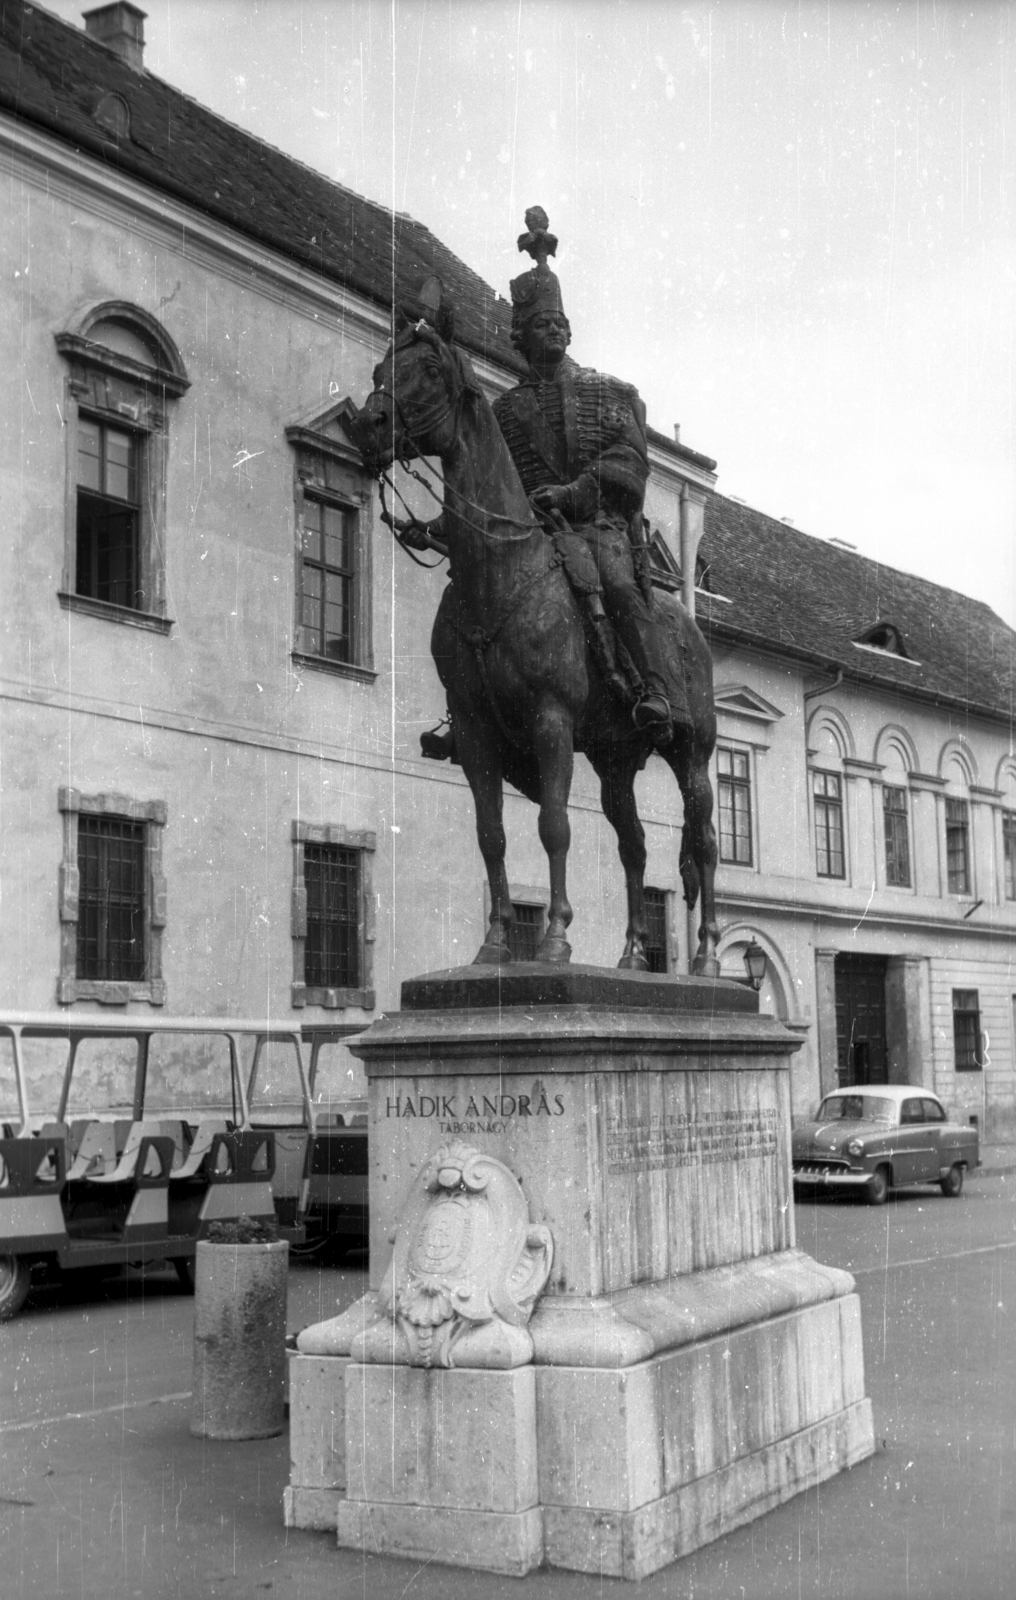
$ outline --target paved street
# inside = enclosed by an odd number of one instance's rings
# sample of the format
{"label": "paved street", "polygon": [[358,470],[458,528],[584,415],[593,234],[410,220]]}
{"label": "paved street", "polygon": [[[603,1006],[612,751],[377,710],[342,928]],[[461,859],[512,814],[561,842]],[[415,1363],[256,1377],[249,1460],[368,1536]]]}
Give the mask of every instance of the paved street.
{"label": "paved street", "polygon": [[[629,1590],[613,1581],[544,1571],[519,1582],[337,1551],[326,1535],[285,1532],[280,1501],[288,1470],[287,1440],[225,1446],[192,1439],[187,1429],[193,1305],[169,1275],[36,1296],[21,1319],[0,1329],[0,1595],[3,1600],[145,1596],[147,1600],[274,1594],[297,1600],[430,1600],[466,1597],[580,1600]],[[1016,1553],[1016,1296],[1016,1174],[975,1176],[961,1201],[949,1202],[931,1190],[910,1192],[881,1210],[823,1200],[798,1206],[798,1242],[815,1257],[854,1271],[862,1299],[867,1373],[879,1447],[874,1459],[639,1585],[639,1596],[719,1600],[905,1600],[991,1600],[1011,1594]],[[355,1263],[343,1271],[298,1264],[290,1275],[289,1322],[296,1329],[356,1297],[364,1280]]]}

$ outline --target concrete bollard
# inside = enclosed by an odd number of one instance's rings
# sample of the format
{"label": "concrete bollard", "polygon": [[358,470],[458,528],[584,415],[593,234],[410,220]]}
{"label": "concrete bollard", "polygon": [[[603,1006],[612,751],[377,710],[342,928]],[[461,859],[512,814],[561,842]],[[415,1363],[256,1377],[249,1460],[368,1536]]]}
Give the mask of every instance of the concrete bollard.
{"label": "concrete bollard", "polygon": [[284,1431],[285,1415],[288,1242],[242,1244],[198,1242],[196,1256],[193,1388],[190,1432],[196,1436],[223,1440],[241,1440],[271,1437]]}

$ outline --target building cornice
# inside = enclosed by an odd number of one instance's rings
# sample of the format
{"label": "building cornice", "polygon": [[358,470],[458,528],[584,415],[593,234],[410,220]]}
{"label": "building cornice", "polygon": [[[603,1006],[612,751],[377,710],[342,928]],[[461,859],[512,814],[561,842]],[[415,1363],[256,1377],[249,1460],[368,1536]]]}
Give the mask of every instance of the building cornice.
{"label": "building cornice", "polygon": [[[708,643],[715,639],[720,645],[739,648],[782,661],[815,667],[825,672],[842,673],[841,685],[854,685],[893,696],[958,711],[1010,729],[1016,725],[1016,709],[1008,711],[983,705],[941,692],[863,672],[825,654],[786,642],[765,639],[724,620],[710,618],[699,613],[695,618]],[[829,685],[830,691],[841,686],[837,683]]]}

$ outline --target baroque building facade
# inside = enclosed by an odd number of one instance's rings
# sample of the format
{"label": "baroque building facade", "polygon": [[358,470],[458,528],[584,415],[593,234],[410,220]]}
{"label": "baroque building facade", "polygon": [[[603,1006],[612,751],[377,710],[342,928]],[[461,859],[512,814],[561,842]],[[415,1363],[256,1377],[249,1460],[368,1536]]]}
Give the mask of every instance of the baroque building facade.
{"label": "baroque building facade", "polygon": [[[2,654],[4,907],[0,1003],[7,1011],[304,1017],[354,1030],[396,1003],[403,978],[472,959],[488,913],[470,796],[459,768],[421,759],[419,738],[445,711],[429,652],[429,629],[445,577],[409,566],[379,521],[377,496],[340,424],[350,397],[361,403],[388,338],[392,300],[437,272],[457,304],[459,334],[491,398],[517,378],[508,306],[421,226],[350,193],[230,125],[145,72],[140,11],[120,2],[89,14],[82,32],[29,5],[6,4],[0,25],[0,149],[9,218],[3,237],[5,387],[1,479],[6,604]],[[769,957],[763,998],[803,1039],[792,1077],[797,1115],[837,1082],[906,1081],[932,1085],[955,1110],[1003,1133],[1016,1116],[1016,761],[1013,757],[1014,634],[985,606],[788,527],[715,492],[715,462],[651,430],[647,503],[658,583],[692,594],[713,651],[720,736],[715,763],[723,969],[741,976],[746,944],[759,941]],[[613,964],[623,944],[624,882],[590,768],[577,763],[570,876],[576,960]],[[689,933],[679,893],[680,798],[662,764],[650,763],[638,786],[648,845],[655,963],[686,971]],[[505,806],[520,955],[539,934],[547,874],[531,806],[510,792]]]}

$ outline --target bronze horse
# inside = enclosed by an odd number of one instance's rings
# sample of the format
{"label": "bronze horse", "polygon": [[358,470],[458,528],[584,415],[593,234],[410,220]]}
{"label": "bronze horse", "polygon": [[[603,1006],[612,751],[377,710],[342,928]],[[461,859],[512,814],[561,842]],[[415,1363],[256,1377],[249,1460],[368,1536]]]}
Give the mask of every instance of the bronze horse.
{"label": "bronze horse", "polygon": [[[570,839],[568,804],[575,750],[586,753],[600,780],[602,811],[615,830],[627,886],[628,926],[621,968],[646,970],[645,841],[634,797],[635,776],[655,749],[651,737],[633,727],[629,710],[606,684],[592,657],[577,604],[550,536],[536,520],[497,422],[466,356],[453,345],[453,315],[436,280],[428,280],[411,312],[399,311],[393,342],[374,374],[374,390],[349,429],[370,470],[381,473],[395,461],[435,455],[443,464],[444,489],[441,537],[450,557],[451,577],[433,625],[432,652],[450,709],[459,759],[474,796],[479,844],[490,882],[491,920],[476,963],[509,962],[508,932],[513,916],[505,867],[506,841],[502,818],[504,778],[539,807],[539,835],[549,860],[550,894],[547,928],[536,955],[541,962],[566,963],[572,952],[565,934],[573,917],[566,890],[566,862]],[[716,738],[710,653],[702,635],[679,601],[655,594],[667,620],[668,668],[673,675],[683,672],[692,726],[677,726],[672,743],[659,752],[677,778],[685,805],[679,870],[689,910],[702,897],[701,927],[692,972],[711,975],[718,973],[714,888],[716,845],[708,764]]]}

